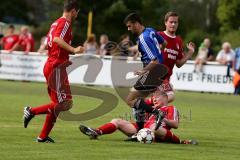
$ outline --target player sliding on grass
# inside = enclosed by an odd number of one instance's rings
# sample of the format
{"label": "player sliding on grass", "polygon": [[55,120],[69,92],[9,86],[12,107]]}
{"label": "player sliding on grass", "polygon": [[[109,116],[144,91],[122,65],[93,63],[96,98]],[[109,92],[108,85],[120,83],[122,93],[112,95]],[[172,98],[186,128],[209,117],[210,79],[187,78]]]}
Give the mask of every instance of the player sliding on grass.
{"label": "player sliding on grass", "polygon": [[[139,15],[135,13],[131,13],[126,17],[124,21],[129,31],[138,36],[138,49],[141,54],[141,59],[144,68],[135,72],[135,74],[141,76],[139,78],[127,97],[127,104],[135,110],[135,116],[137,120],[138,130],[142,129],[144,123],[141,121],[143,113],[154,113],[156,117],[156,123],[159,124],[162,117],[160,112],[148,105],[144,102],[144,98],[148,96],[148,95],[156,90],[157,86],[161,85],[164,77],[167,73],[167,68],[163,65],[160,64],[163,63],[163,59],[162,54],[160,49],[160,45],[166,46],[165,40],[152,28],[145,28]],[[160,126],[157,124],[156,129]]]}
{"label": "player sliding on grass", "polygon": [[[145,117],[146,119],[145,118],[144,128],[148,128],[152,130],[154,132],[155,136],[155,142],[163,142],[180,144],[196,144],[198,143],[194,140],[183,140],[181,141],[178,136],[175,135],[171,130],[172,128],[177,129],[179,125],[179,114],[175,106],[168,106],[168,101],[167,94],[163,92],[159,91],[156,91],[153,95],[153,108],[154,108],[164,113],[164,117],[161,122],[161,126],[156,130],[155,116],[151,114]],[[120,131],[129,137],[130,138],[126,140],[133,141],[137,141],[136,136],[133,136],[138,132],[138,128],[136,124],[122,119],[113,119],[112,121],[101,126],[96,129],[93,129],[89,127],[82,125],[81,124],[79,128],[81,132],[88,136],[92,139],[97,139],[99,136],[107,134],[111,134],[118,130]]]}
{"label": "player sliding on grass", "polygon": [[48,136],[53,127],[60,112],[69,110],[72,106],[72,99],[66,67],[72,64],[69,60],[69,54],[74,54],[81,53],[84,51],[82,46],[78,46],[76,49],[71,46],[72,34],[72,23],[77,17],[79,10],[76,0],[66,0],[64,4],[64,9],[63,16],[58,19],[52,24],[49,32],[47,36],[48,58],[45,64],[43,72],[47,82],[48,88],[48,93],[50,98],[52,102],[48,104],[32,108],[30,107],[24,107],[24,127],[27,128],[28,124],[32,118],[36,115],[42,114],[46,114],[46,119],[41,132],[37,139],[37,142],[43,142],[52,143],[55,141]]}

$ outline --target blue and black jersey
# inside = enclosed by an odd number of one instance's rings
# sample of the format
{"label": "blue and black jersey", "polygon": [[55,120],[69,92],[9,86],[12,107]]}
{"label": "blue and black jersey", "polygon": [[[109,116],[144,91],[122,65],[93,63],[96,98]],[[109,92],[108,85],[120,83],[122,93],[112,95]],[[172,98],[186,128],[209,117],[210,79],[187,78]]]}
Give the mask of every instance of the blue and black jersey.
{"label": "blue and black jersey", "polygon": [[164,41],[163,37],[158,34],[153,28],[145,28],[143,32],[139,35],[137,43],[138,43],[138,49],[141,54],[142,55],[141,60],[145,66],[146,65],[149,64],[152,60],[156,60],[157,59],[159,63],[162,63],[163,61],[163,57],[161,53],[160,46]]}

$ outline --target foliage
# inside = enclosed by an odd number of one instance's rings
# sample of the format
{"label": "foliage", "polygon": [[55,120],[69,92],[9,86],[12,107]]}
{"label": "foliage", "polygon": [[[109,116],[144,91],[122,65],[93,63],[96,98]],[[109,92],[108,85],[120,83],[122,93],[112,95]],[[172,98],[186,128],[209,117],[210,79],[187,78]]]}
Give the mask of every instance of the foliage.
{"label": "foliage", "polygon": [[20,0],[22,1],[16,0],[8,0],[6,1],[1,1],[0,8],[0,21],[3,21],[7,23],[30,23],[35,23],[33,19],[31,19],[30,13],[34,10],[26,2],[26,0]]}
{"label": "foliage", "polygon": [[[92,31],[97,35],[97,40],[102,33],[109,35],[111,41],[118,41],[120,36],[128,32],[123,22],[124,17],[129,13],[133,11],[140,13],[146,26],[150,26],[158,30],[165,30],[164,21],[164,16],[167,11],[176,11],[180,16],[180,25],[177,34],[187,41],[192,40],[199,44],[203,37],[211,35],[215,45],[219,45],[220,39],[231,30],[238,30],[240,26],[240,21],[238,20],[240,16],[240,0],[186,0],[182,1],[174,0],[108,0],[101,1],[97,0],[84,0],[78,2],[80,6],[80,13],[73,25],[73,32],[74,34],[73,45],[77,45],[84,42],[86,38],[88,19],[88,12],[93,10],[93,26]],[[62,0],[40,0],[36,1],[28,0],[10,0],[1,2],[0,9],[0,21],[5,19],[10,20],[15,20],[14,22],[18,23],[20,22],[35,25],[34,36],[37,40],[47,33],[50,25],[52,22],[62,15]],[[235,41],[232,43],[237,45],[237,39],[235,38],[227,37]],[[234,36],[234,34],[229,34],[225,36]],[[132,37],[133,42],[136,37]]]}
{"label": "foliage", "polygon": [[221,26],[220,30],[224,33],[225,32],[230,31],[232,29],[239,29],[240,25],[239,16],[240,18],[240,1],[238,0],[219,0],[218,8],[217,12],[217,16],[220,22]]}
{"label": "foliage", "polygon": [[230,43],[233,49],[234,48],[240,47],[240,30],[233,30],[231,31],[227,32],[229,33],[223,34],[222,38],[221,36],[221,41],[222,43],[227,41],[230,42]]}

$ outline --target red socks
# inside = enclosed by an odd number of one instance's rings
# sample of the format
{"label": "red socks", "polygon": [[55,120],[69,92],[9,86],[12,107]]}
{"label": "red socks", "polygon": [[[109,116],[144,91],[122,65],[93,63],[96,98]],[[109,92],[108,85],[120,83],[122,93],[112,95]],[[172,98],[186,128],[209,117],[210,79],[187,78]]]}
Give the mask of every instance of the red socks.
{"label": "red socks", "polygon": [[110,134],[116,131],[117,129],[117,127],[112,123],[107,123],[101,126],[102,127],[97,128],[97,131],[100,133],[97,133],[101,135],[106,134]]}
{"label": "red socks", "polygon": [[42,114],[54,113],[54,109],[56,105],[55,103],[51,103],[49,104],[44,105],[37,107],[31,108],[31,112],[35,115]]}
{"label": "red socks", "polygon": [[166,142],[180,144],[180,139],[169,130],[167,130],[167,132],[164,138],[163,139],[164,142]]}
{"label": "red socks", "polygon": [[52,129],[54,125],[55,121],[56,123],[56,119],[57,117],[53,114],[55,113],[50,113],[46,115],[46,119],[41,132],[39,136],[39,138],[43,139],[47,137]]}
{"label": "red socks", "polygon": [[44,139],[48,136],[53,127],[57,117],[54,112],[54,109],[56,105],[56,103],[51,103],[49,104],[44,105],[37,107],[35,107],[31,109],[32,114],[36,115],[41,114],[47,114],[46,117],[42,130],[39,136],[39,138]]}

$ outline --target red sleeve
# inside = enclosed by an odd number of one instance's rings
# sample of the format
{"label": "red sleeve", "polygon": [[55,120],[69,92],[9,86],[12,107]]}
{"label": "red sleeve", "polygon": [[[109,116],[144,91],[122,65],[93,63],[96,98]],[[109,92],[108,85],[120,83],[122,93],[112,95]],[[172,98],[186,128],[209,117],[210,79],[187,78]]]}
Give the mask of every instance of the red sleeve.
{"label": "red sleeve", "polygon": [[17,35],[15,35],[15,41],[16,43],[19,39],[19,36]]}
{"label": "red sleeve", "polygon": [[148,98],[146,98],[145,101],[146,104],[149,105],[153,105],[152,97]]}
{"label": "red sleeve", "polygon": [[7,42],[6,41],[6,37],[3,37],[2,40],[3,43]]}
{"label": "red sleeve", "polygon": [[24,36],[20,35],[18,39],[17,43],[21,43],[24,39]]}
{"label": "red sleeve", "polygon": [[64,39],[65,36],[67,32],[70,27],[68,26],[70,26],[69,22],[68,22],[65,20],[61,20],[61,22],[60,20],[56,29],[56,31],[54,37],[61,37],[59,38]]}
{"label": "red sleeve", "polygon": [[179,118],[179,115],[177,110],[176,107],[172,106],[168,106],[167,115],[167,119],[172,120],[177,120],[178,122]]}

